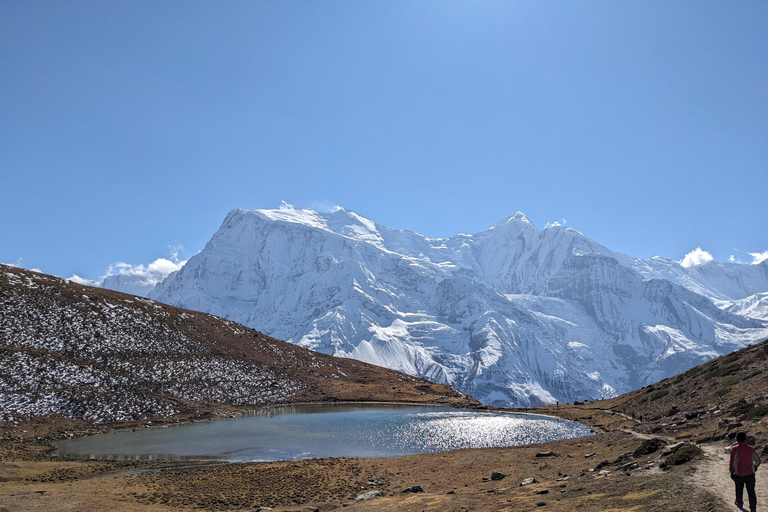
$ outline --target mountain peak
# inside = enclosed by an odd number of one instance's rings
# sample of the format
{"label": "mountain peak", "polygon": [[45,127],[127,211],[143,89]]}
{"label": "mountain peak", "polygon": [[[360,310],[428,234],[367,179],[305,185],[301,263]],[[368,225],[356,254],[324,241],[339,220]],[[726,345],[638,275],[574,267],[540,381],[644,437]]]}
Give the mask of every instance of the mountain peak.
{"label": "mountain peak", "polygon": [[501,225],[513,222],[528,224],[533,226],[533,224],[522,211],[518,211],[512,215],[506,217],[497,223],[497,225]]}
{"label": "mountain peak", "polygon": [[381,235],[379,231],[379,227],[375,222],[352,211],[339,207],[330,212],[320,212],[310,209],[298,209],[284,202],[278,209],[257,209],[253,210],[239,209],[231,210],[224,223],[224,227],[232,224],[232,220],[240,217],[247,218],[257,218],[272,222],[298,225],[333,233],[344,237],[377,245],[381,245]]}
{"label": "mountain peak", "polygon": [[501,228],[505,226],[516,226],[521,227],[525,226],[528,227],[537,228],[528,218],[523,212],[517,210],[517,212],[502,219],[495,224],[491,229]]}

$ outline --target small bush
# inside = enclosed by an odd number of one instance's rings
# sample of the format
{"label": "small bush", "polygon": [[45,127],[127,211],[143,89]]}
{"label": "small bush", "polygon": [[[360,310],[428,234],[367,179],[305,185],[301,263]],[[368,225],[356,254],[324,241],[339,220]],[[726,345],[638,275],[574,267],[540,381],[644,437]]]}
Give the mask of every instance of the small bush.
{"label": "small bush", "polygon": [[730,391],[730,388],[724,387],[726,388],[721,388],[717,390],[712,393],[713,397],[718,398],[720,398],[726,394]]}
{"label": "small bush", "polygon": [[741,367],[741,363],[730,364],[732,365],[721,366],[717,366],[710,370],[712,377],[720,377],[732,374],[739,370]]}
{"label": "small bush", "polygon": [[751,402],[739,402],[733,406],[730,412],[733,416],[742,417],[743,420],[750,420],[754,421],[760,419],[768,414],[768,404],[762,404],[758,405]]}
{"label": "small bush", "polygon": [[659,438],[651,438],[643,441],[639,447],[633,452],[633,457],[638,457],[656,452],[663,446],[666,444],[665,441]]}
{"label": "small bush", "polygon": [[685,443],[686,444],[679,448],[662,463],[660,467],[665,468],[670,466],[683,464],[689,462],[702,453],[702,450],[698,447],[694,445]]}
{"label": "small bush", "polygon": [[768,415],[768,404],[764,404],[754,407],[748,414],[748,419],[753,420],[757,420],[767,415]]}
{"label": "small bush", "polygon": [[667,395],[669,391],[665,389],[653,394],[650,398],[651,401],[655,401]]}
{"label": "small bush", "polygon": [[745,400],[741,400],[733,405],[730,410],[730,414],[734,416],[741,416],[747,414],[754,406],[754,404],[750,402],[746,402]]}

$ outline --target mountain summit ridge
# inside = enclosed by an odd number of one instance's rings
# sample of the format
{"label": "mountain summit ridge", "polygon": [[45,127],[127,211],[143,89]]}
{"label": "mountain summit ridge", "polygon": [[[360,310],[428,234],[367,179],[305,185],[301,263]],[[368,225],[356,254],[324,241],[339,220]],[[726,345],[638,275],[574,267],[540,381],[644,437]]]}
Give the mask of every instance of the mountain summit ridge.
{"label": "mountain summit ridge", "polygon": [[232,210],[202,251],[156,286],[149,297],[177,306],[219,315],[312,350],[361,360],[452,385],[488,404],[524,406],[606,397],[636,389],[768,336],[764,301],[742,302],[753,294],[768,291],[768,262],[745,269],[708,264],[713,269],[675,268],[666,260],[640,260],[611,250],[571,228],[552,226],[539,230],[519,211],[480,233],[439,238],[391,228],[342,208],[330,213],[282,208],[277,210]]}

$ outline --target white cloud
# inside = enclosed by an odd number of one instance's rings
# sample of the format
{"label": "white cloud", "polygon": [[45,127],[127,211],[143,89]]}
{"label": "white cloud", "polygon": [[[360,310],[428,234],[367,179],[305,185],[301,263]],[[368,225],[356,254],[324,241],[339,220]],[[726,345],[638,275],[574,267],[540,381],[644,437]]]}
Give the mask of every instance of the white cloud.
{"label": "white cloud", "polygon": [[123,262],[118,262],[109,266],[104,276],[99,280],[92,280],[73,275],[68,279],[73,282],[89,286],[99,287],[127,292],[145,296],[160,282],[171,273],[182,268],[187,261],[178,259],[184,248],[178,245],[171,247],[170,258],[161,257],[146,265],[141,264],[135,265]]}
{"label": "white cloud", "polygon": [[88,280],[90,279],[83,278],[75,274],[74,274],[66,280],[68,280],[81,285],[96,287],[100,287],[102,282],[103,281]]}
{"label": "white cloud", "polygon": [[140,286],[153,287],[171,273],[182,268],[186,261],[180,261],[175,257],[171,257],[174,259],[159,258],[146,266],[142,264],[136,265],[120,262],[110,265],[102,283],[115,280],[113,276],[117,276],[123,281],[127,280]]}
{"label": "white cloud", "polygon": [[764,261],[768,260],[768,249],[767,251],[760,253],[749,253],[749,254],[753,259],[752,264],[756,265],[761,263]]}
{"label": "white cloud", "polygon": [[279,208],[281,210],[292,210],[294,209],[294,205],[286,202],[286,201],[282,200],[280,205]]}
{"label": "white cloud", "polygon": [[566,224],[566,219],[562,218],[564,219],[561,219],[562,222],[557,221],[549,222],[544,226],[544,229],[547,229],[551,227],[555,227],[562,226]]}
{"label": "white cloud", "polygon": [[340,206],[328,201],[313,201],[309,207],[313,210],[322,213],[334,213],[344,208]]}
{"label": "white cloud", "polygon": [[106,277],[118,275],[129,277],[148,284],[156,284],[166,278],[170,273],[179,270],[187,261],[170,260],[166,258],[158,258],[145,267],[144,265],[132,265],[128,263],[119,262],[109,266]]}
{"label": "white cloud", "polygon": [[712,255],[708,252],[703,250],[699,247],[692,251],[687,254],[680,263],[684,267],[689,267],[706,263],[714,259]]}

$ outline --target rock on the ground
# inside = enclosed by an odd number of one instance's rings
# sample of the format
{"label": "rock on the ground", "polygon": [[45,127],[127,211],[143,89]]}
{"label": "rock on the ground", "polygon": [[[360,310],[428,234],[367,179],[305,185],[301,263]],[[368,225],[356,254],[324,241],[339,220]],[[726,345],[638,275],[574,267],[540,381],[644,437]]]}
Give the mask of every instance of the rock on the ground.
{"label": "rock on the ground", "polygon": [[383,492],[376,490],[372,490],[358,496],[352,502],[356,502],[368,500],[376,497],[380,497],[383,496]]}

